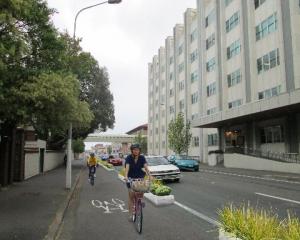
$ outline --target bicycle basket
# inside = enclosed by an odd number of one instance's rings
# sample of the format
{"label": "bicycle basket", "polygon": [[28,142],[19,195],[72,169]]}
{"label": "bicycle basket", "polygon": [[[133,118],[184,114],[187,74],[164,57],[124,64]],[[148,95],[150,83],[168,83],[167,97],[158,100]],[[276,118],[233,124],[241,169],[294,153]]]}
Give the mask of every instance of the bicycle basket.
{"label": "bicycle basket", "polygon": [[150,181],[148,180],[133,180],[131,183],[131,188],[133,191],[140,192],[149,192],[150,186]]}

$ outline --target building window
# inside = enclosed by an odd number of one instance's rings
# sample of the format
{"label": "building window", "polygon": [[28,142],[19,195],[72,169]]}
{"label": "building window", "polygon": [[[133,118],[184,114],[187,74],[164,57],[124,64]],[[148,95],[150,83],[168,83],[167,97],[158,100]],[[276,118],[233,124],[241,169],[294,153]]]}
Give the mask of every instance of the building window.
{"label": "building window", "polygon": [[157,142],[155,145],[156,149],[158,149],[159,144]]}
{"label": "building window", "polygon": [[185,90],[184,89],[184,81],[180,81],[179,84],[179,91]]}
{"label": "building window", "polygon": [[173,79],[173,72],[171,72],[169,76],[169,80],[172,81]]}
{"label": "building window", "polygon": [[156,112],[155,116],[155,120],[158,120],[158,114]]}
{"label": "building window", "polygon": [[276,31],[277,29],[277,13],[274,13],[257,26],[256,27],[256,41],[257,41],[263,38],[269,34]]}
{"label": "building window", "polygon": [[228,103],[228,107],[229,109],[234,108],[235,108],[242,105],[243,100],[241,99],[239,99]]}
{"label": "building window", "polygon": [[171,65],[173,63],[174,59],[175,58],[171,57],[169,59],[169,64]]}
{"label": "building window", "polygon": [[155,134],[158,134],[158,128],[155,128]]}
{"label": "building window", "polygon": [[174,106],[170,106],[169,109],[170,110],[170,114],[172,114],[176,111],[175,110]]}
{"label": "building window", "polygon": [[266,1],[267,0],[254,0],[255,9],[256,9]]}
{"label": "building window", "polygon": [[190,38],[190,42],[192,43],[195,39],[196,41],[197,35],[197,29],[196,29],[191,33]]}
{"label": "building window", "polygon": [[196,59],[197,61],[198,54],[198,50],[197,49],[193,52],[192,52],[190,56],[191,62],[192,64]]}
{"label": "building window", "polygon": [[262,129],[261,130],[261,142],[262,144],[267,143],[277,143],[284,142],[284,134],[283,127],[279,125],[278,126],[274,126],[266,127]]}
{"label": "building window", "polygon": [[217,146],[218,144],[218,134],[209,134],[208,137],[208,146]]}
{"label": "building window", "polygon": [[199,145],[199,136],[195,136],[197,137],[193,137],[193,145],[194,147],[198,147]]}
{"label": "building window", "polygon": [[265,72],[272,68],[277,67],[275,66],[280,65],[279,50],[280,49],[275,49],[277,50],[274,50],[265,55],[264,56],[257,59],[257,68],[258,74]]}
{"label": "building window", "polygon": [[226,22],[226,30],[227,34],[229,32],[235,27],[239,24],[239,18],[240,20],[239,13],[240,12],[237,12],[233,14]]}
{"label": "building window", "polygon": [[162,141],[162,148],[165,148],[166,144],[165,141]]}
{"label": "building window", "polygon": [[169,90],[169,95],[171,98],[174,94],[174,89],[173,88]]}
{"label": "building window", "polygon": [[267,99],[272,97],[277,96],[280,94],[281,90],[281,85],[280,85],[276,87],[275,87],[262,91],[258,93],[258,98],[259,100],[263,99]]}
{"label": "building window", "polygon": [[212,10],[209,14],[205,19],[205,27],[207,27],[214,21],[215,17],[215,10]]}
{"label": "building window", "polygon": [[216,82],[213,83],[207,86],[207,97],[209,97],[215,94],[216,94]]}
{"label": "building window", "polygon": [[178,70],[180,74],[184,69],[184,63],[182,63],[178,65]]}
{"label": "building window", "polygon": [[240,40],[238,40],[234,42],[228,47],[227,48],[227,58],[228,60],[237,55],[241,52],[241,47]]}
{"label": "building window", "polygon": [[241,82],[241,72],[239,68],[237,71],[236,69],[236,71],[232,73],[227,75],[227,79],[228,87],[231,87]]}
{"label": "building window", "polygon": [[191,103],[194,104],[198,102],[198,92],[196,92],[192,94],[191,97]]}
{"label": "building window", "polygon": [[206,39],[206,50],[207,50],[215,44],[215,34],[214,32],[211,36]]}
{"label": "building window", "polygon": [[191,74],[191,83],[192,83],[198,80],[198,72],[196,71],[192,73]]}
{"label": "building window", "polygon": [[225,5],[226,7],[234,0],[225,0]]}
{"label": "building window", "polygon": [[194,113],[196,114],[192,114],[191,119],[194,120],[198,118],[198,113]]}
{"label": "building window", "polygon": [[165,133],[165,126],[163,126],[161,127],[162,133]]}
{"label": "building window", "polygon": [[178,49],[178,55],[181,55],[183,52],[183,44],[181,44]]}
{"label": "building window", "polygon": [[184,100],[180,100],[179,103],[179,107],[180,111],[184,110]]}
{"label": "building window", "polygon": [[215,69],[216,61],[215,63],[215,58],[213,58],[209,60],[206,64],[206,68],[207,72],[211,72]]}
{"label": "building window", "polygon": [[208,109],[207,110],[207,115],[211,115],[215,113],[216,113],[217,109],[216,107]]}

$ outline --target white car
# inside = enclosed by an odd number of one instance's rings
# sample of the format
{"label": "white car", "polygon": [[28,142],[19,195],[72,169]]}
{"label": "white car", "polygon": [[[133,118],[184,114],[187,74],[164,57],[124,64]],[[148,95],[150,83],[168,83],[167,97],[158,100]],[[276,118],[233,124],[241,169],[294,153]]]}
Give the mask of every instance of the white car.
{"label": "white car", "polygon": [[177,182],[181,181],[180,180],[180,171],[178,167],[174,165],[169,163],[167,159],[162,156],[147,156],[145,157],[148,164],[148,167],[151,175],[157,179],[168,180],[173,180]]}

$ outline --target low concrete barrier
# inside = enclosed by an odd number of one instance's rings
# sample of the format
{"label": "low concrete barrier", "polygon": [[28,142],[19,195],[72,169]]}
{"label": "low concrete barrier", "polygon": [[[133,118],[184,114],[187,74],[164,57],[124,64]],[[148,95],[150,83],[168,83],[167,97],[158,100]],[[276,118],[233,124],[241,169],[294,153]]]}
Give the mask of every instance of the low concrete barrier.
{"label": "low concrete barrier", "polygon": [[299,174],[300,172],[300,164],[294,163],[287,163],[275,161],[267,159],[250,156],[241,154],[234,153],[230,154],[226,153],[228,154],[224,154],[224,166],[230,168],[240,168],[244,169],[261,170],[278,172],[295,173]]}

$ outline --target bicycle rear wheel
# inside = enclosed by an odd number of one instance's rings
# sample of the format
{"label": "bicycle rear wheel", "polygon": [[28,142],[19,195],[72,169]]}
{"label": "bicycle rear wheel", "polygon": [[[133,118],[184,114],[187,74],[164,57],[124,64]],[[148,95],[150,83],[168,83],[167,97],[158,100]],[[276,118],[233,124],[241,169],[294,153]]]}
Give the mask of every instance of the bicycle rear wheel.
{"label": "bicycle rear wheel", "polygon": [[137,232],[140,233],[142,232],[142,226],[143,218],[142,203],[140,199],[139,199],[136,206],[136,211],[135,216],[136,214],[135,224]]}
{"label": "bicycle rear wheel", "polygon": [[90,182],[93,187],[94,184],[94,176],[92,174],[90,177]]}

